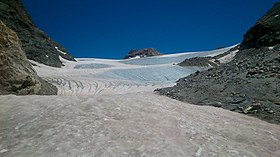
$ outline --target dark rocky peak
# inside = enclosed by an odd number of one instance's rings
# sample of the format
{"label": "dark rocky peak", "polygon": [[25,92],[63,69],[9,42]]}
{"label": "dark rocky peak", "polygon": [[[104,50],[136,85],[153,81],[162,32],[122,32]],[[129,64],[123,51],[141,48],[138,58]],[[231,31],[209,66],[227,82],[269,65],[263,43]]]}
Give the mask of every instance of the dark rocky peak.
{"label": "dark rocky peak", "polygon": [[161,55],[156,49],[152,48],[146,48],[138,50],[136,49],[130,50],[128,54],[124,57],[124,59],[137,58],[137,57],[141,58],[155,56]]}
{"label": "dark rocky peak", "polygon": [[0,0],[0,20],[4,22],[7,26],[16,32],[18,36],[21,41],[23,50],[26,54],[27,58],[44,64],[56,67],[61,67],[62,65],[61,60],[60,62],[59,56],[60,56],[68,60],[74,61],[74,59],[71,55],[67,53],[66,49],[62,47],[62,46],[55,42],[42,31],[38,29],[32,21],[30,17],[20,0]]}
{"label": "dark rocky peak", "polygon": [[247,31],[241,44],[241,49],[258,48],[268,46],[273,46],[277,44],[280,44],[280,2],[276,3],[275,3],[273,7],[261,18],[257,21],[255,25]]}

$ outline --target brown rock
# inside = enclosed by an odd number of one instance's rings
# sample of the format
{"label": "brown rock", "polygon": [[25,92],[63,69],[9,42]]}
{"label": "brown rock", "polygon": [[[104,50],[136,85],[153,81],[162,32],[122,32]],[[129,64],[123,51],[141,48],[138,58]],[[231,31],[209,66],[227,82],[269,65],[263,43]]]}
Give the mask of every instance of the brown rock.
{"label": "brown rock", "polygon": [[[65,59],[73,61],[75,60],[71,55],[67,53],[66,49],[54,41],[46,34],[42,31],[38,29],[32,21],[31,17],[28,14],[20,0],[0,0],[0,19],[5,25],[11,29],[16,32],[22,44],[22,48],[25,53],[27,58],[50,66],[59,67],[63,66],[61,60],[60,62],[59,56]],[[58,47],[64,53],[62,53],[54,47]]]}
{"label": "brown rock", "polygon": [[1,21],[0,22],[0,79],[0,94],[14,94],[18,95],[37,94],[56,94],[57,90],[55,86],[49,84],[38,76],[35,71],[32,67],[25,54],[21,47],[21,43],[15,32],[10,29]]}

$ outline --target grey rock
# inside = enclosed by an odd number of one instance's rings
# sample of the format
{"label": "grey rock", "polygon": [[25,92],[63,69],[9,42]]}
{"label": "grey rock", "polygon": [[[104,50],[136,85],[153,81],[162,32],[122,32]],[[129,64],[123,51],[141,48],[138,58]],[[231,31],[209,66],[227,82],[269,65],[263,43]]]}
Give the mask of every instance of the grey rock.
{"label": "grey rock", "polygon": [[241,44],[241,49],[258,48],[265,46],[273,46],[280,43],[280,3],[278,2],[279,3],[275,3],[273,7],[261,18],[257,21],[255,25],[247,31]]}
{"label": "grey rock", "polygon": [[155,56],[161,55],[156,49],[152,48],[146,48],[138,50],[136,49],[130,50],[128,54],[124,57],[124,59],[128,59],[137,57],[141,58]]}
{"label": "grey rock", "polygon": [[182,62],[177,65],[182,66],[191,66],[208,67],[215,67],[221,65],[220,61],[217,59],[219,59],[231,53],[231,52],[239,49],[239,45],[236,46],[228,51],[222,54],[216,55],[218,56],[210,57],[211,56],[205,57],[200,57],[188,58],[186,59]]}
{"label": "grey rock", "polygon": [[[216,60],[212,57],[194,57],[196,58],[191,58],[187,59],[177,65],[184,66],[194,66],[205,67],[212,66],[214,67],[219,65],[220,64],[218,60]],[[214,60],[214,62],[212,61],[210,60]]]}
{"label": "grey rock", "polygon": [[[21,41],[23,50],[26,54],[27,58],[44,64],[56,67],[60,67],[63,65],[59,59],[59,55],[60,56],[68,60],[74,61],[75,60],[71,55],[67,53],[66,49],[62,47],[62,46],[55,42],[42,31],[37,28],[32,21],[31,18],[20,1],[21,0],[0,0],[0,20],[4,22],[8,27],[16,32],[18,36]],[[60,52],[54,47],[58,47],[62,51],[66,53],[63,53]]]}

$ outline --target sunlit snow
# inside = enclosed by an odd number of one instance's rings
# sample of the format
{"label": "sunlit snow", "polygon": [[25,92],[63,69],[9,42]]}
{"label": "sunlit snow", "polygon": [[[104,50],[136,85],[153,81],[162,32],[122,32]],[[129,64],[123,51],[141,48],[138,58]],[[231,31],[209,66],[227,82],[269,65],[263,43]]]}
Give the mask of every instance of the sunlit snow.
{"label": "sunlit snow", "polygon": [[68,54],[62,51],[57,47],[55,47],[56,50],[64,55]]}
{"label": "sunlit snow", "polygon": [[[65,66],[61,68],[50,67],[31,60],[37,73],[42,77],[58,87],[58,96],[16,96],[12,95],[0,96],[0,156],[6,157],[19,156],[72,156],[97,157],[110,156],[114,157],[123,156],[133,157],[138,156],[185,157],[192,156],[197,157],[216,156],[257,157],[280,156],[280,129],[278,125],[273,125],[255,118],[243,115],[218,108],[203,106],[199,106],[181,102],[153,93],[153,89],[175,85],[176,80],[198,70],[204,70],[200,67],[180,67],[175,65],[186,58],[198,56],[215,55],[225,52],[230,48],[219,50],[203,52],[175,54],[142,59],[120,60],[114,60],[91,58],[81,58],[74,62],[66,60],[60,57],[60,59]],[[233,53],[222,59],[225,61],[231,58]]]}

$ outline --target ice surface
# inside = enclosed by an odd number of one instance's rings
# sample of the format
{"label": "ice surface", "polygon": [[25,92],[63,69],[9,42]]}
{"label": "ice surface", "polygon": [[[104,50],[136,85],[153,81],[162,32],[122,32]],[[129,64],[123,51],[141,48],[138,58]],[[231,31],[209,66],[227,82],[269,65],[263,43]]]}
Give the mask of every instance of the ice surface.
{"label": "ice surface", "polygon": [[77,69],[97,69],[104,68],[113,67],[111,65],[103,64],[89,63],[91,64],[80,64],[75,66],[74,68]]}
{"label": "ice surface", "polygon": [[143,67],[139,68],[123,69],[114,69],[95,76],[99,78],[109,79],[128,80],[133,81],[149,83],[156,83],[156,82],[160,83],[167,82],[165,83],[175,82],[179,79],[190,74],[203,69],[202,67],[191,67],[187,68],[178,66],[177,65],[174,65],[170,66],[159,66]]}
{"label": "ice surface", "polygon": [[[61,69],[48,67],[32,61],[33,64],[40,65],[33,68],[37,70],[38,74],[50,82],[59,87],[59,95],[99,95],[116,93],[114,94],[122,94],[131,92],[152,91],[155,89],[174,85],[177,80],[190,74],[198,70],[203,70],[207,68],[199,67],[182,67],[175,65],[189,57],[202,56],[217,55],[227,51],[233,47],[226,48],[212,51],[198,52],[192,52],[176,54],[172,54],[139,59],[119,60],[88,58],[77,58],[77,62],[68,61],[60,57],[60,59],[65,66]],[[229,57],[225,57],[224,60],[228,60]]]}
{"label": "ice surface", "polygon": [[120,61],[121,63],[135,65],[151,65],[170,64],[174,64],[179,63],[185,60],[185,59],[195,57],[210,56],[213,54],[217,55],[225,52],[229,50],[231,47],[230,48],[226,48],[212,51],[198,52],[200,53],[195,52],[191,52],[176,54],[166,55],[160,56],[156,56],[145,58],[139,58],[126,60]]}

